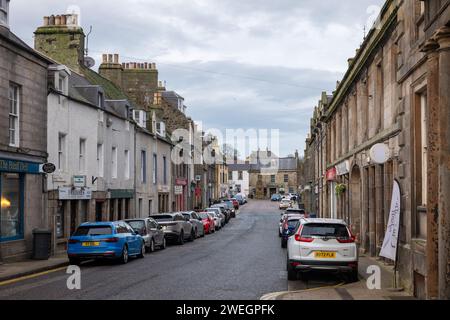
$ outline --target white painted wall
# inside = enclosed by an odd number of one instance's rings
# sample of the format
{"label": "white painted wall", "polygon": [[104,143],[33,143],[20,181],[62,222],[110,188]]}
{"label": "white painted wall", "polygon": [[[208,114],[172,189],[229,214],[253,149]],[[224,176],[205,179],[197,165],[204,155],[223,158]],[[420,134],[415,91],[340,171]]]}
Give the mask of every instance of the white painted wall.
{"label": "white painted wall", "polygon": [[248,197],[250,192],[249,188],[250,184],[249,182],[250,178],[249,172],[247,171],[242,171],[242,180],[239,179],[239,171],[234,171],[232,172],[232,176],[233,180],[229,181],[229,185],[233,187],[233,192],[236,185],[241,185],[241,193],[242,193]]}

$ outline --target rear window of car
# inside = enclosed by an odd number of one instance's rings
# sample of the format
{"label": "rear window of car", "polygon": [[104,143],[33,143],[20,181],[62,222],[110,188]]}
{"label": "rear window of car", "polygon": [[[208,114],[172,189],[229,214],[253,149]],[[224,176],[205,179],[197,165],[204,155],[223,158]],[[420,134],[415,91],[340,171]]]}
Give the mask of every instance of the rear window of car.
{"label": "rear window of car", "polygon": [[206,213],[199,213],[199,216],[203,219],[207,219],[208,218],[208,214]]}
{"label": "rear window of car", "polygon": [[82,226],[78,228],[74,234],[74,236],[88,236],[107,235],[111,235],[112,233],[112,228],[109,226]]}
{"label": "rear window of car", "polygon": [[288,214],[299,214],[303,215],[306,213],[304,212],[306,211],[302,210],[289,209],[285,212]]}
{"label": "rear window of car", "polygon": [[145,227],[145,222],[142,220],[138,220],[134,221],[127,221],[128,224],[135,230],[143,230]]}
{"label": "rear window of car", "polygon": [[191,219],[191,216],[188,214],[183,214],[183,217],[186,218]]}
{"label": "rear window of car", "polygon": [[155,216],[152,216],[150,217],[157,221],[172,221],[175,219],[170,215],[159,215]]}
{"label": "rear window of car", "polygon": [[292,227],[296,227],[299,221],[299,219],[297,220],[289,220],[288,222],[288,226],[292,228]]}
{"label": "rear window of car", "polygon": [[302,236],[312,237],[314,236],[323,237],[346,238],[350,236],[346,226],[341,224],[336,224],[310,223],[303,226],[302,232]]}

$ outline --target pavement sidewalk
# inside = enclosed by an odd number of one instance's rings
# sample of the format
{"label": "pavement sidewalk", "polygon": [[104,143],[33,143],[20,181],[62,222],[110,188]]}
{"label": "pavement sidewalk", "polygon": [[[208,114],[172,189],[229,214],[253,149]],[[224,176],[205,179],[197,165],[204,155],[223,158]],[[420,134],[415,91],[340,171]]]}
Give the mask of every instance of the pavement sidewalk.
{"label": "pavement sidewalk", "polygon": [[[355,283],[309,289],[298,291],[292,291],[273,293],[268,294],[262,297],[261,300],[409,300],[414,298],[403,291],[390,289],[393,287],[393,267],[385,264],[378,260],[362,255],[364,256],[360,256],[359,265],[360,281]],[[367,288],[366,281],[372,275],[367,273],[367,268],[372,265],[379,265],[381,273],[381,289],[370,290]]]}
{"label": "pavement sidewalk", "polygon": [[69,265],[67,255],[59,255],[50,258],[49,260],[29,260],[18,262],[6,263],[0,265],[0,283],[19,278],[55,269]]}

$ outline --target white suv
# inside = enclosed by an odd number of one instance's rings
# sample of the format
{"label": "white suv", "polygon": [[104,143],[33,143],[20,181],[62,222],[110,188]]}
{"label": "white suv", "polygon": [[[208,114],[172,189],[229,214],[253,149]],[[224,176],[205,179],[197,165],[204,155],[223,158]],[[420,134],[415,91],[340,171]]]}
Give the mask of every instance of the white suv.
{"label": "white suv", "polygon": [[302,219],[299,224],[293,236],[289,238],[288,243],[287,264],[288,280],[296,280],[299,272],[305,272],[313,270],[319,270],[335,272],[344,272],[349,274],[351,281],[358,281],[358,250],[355,242],[355,238],[351,233],[347,225],[343,220],[327,219]]}

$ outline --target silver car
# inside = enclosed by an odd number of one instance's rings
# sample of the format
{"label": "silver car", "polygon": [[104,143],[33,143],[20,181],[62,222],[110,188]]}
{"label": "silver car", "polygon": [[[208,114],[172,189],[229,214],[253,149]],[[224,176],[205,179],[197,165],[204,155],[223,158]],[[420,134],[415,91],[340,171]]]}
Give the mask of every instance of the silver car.
{"label": "silver car", "polygon": [[205,209],[205,211],[210,212],[214,212],[220,220],[220,225],[219,229],[223,227],[226,223],[226,215],[221,211],[223,210],[222,207],[211,207],[213,208],[209,208]]}
{"label": "silver car", "polygon": [[147,253],[154,252],[156,248],[162,249],[166,249],[166,238],[161,226],[154,219],[150,218],[144,218],[142,219],[129,219],[125,220],[133,229],[135,231],[143,237],[145,244],[145,249]]}
{"label": "silver car", "polygon": [[182,213],[185,218],[189,218],[189,220],[194,227],[196,238],[204,237],[205,236],[205,232],[202,220],[200,216],[195,212],[194,211],[190,211],[188,212],[184,212]]}
{"label": "silver car", "polygon": [[186,241],[195,241],[195,231],[193,226],[191,222],[180,213],[167,213],[165,214],[160,214],[149,216],[158,222],[161,225],[166,237],[167,241],[172,241],[182,246]]}

